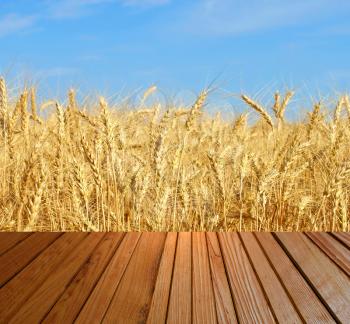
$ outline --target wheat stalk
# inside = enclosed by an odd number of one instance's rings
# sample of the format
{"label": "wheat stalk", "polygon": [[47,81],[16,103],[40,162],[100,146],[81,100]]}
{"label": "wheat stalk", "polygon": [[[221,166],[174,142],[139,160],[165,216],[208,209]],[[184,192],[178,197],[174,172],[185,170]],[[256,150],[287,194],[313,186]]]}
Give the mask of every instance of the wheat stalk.
{"label": "wheat stalk", "polygon": [[46,183],[46,177],[43,171],[41,169],[41,173],[38,181],[36,182],[35,187],[35,191],[34,195],[29,203],[28,211],[29,219],[28,223],[24,230],[25,231],[33,231],[38,221],[41,202]]}
{"label": "wheat stalk", "polygon": [[191,108],[186,121],[185,125],[188,131],[192,131],[193,130],[195,121],[201,110],[206,100],[208,93],[208,91],[207,90],[203,90],[197,98],[195,102]]}
{"label": "wheat stalk", "polygon": [[261,115],[264,120],[269,124],[272,129],[274,128],[273,122],[271,117],[262,106],[252,99],[245,95],[240,96],[243,100],[244,101]]}
{"label": "wheat stalk", "polygon": [[5,80],[2,78],[0,78],[0,127],[2,128],[4,133],[5,133],[6,124],[8,116],[8,111],[7,92]]}

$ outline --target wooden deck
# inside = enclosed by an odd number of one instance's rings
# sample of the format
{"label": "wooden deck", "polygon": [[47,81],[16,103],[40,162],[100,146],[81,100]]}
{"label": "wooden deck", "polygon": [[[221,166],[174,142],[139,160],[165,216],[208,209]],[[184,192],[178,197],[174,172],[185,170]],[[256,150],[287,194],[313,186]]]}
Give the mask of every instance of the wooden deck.
{"label": "wooden deck", "polygon": [[109,323],[238,323],[327,323],[336,322],[349,323],[350,315],[350,234],[340,233],[192,233],[32,233],[0,233],[0,323],[98,323],[102,322]]}

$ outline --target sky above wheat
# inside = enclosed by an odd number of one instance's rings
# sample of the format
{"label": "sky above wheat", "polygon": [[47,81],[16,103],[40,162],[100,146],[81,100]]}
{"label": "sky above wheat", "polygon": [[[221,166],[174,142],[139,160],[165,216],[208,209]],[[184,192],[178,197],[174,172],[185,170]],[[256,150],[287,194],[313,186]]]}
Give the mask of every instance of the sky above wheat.
{"label": "sky above wheat", "polygon": [[31,80],[52,90],[73,86],[107,92],[142,87],[155,83],[161,88],[174,92],[186,89],[195,92],[217,78],[220,86],[228,91],[247,91],[253,93],[266,89],[289,87],[306,90],[315,93],[319,91],[345,91],[350,89],[350,2],[346,0],[200,0],[193,1],[175,0],[0,0],[0,73],[11,78],[19,78],[26,81]]}

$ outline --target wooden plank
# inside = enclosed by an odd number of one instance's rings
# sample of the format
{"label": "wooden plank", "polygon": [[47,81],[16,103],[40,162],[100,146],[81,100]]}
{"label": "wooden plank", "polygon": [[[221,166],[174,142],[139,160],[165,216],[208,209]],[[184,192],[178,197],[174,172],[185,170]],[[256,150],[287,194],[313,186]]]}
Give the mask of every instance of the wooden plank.
{"label": "wooden plank", "polygon": [[[123,240],[120,233],[95,234],[77,233],[60,234],[56,233],[34,233],[22,240],[17,240],[0,258],[0,281],[6,282],[0,290],[0,322],[40,322],[44,317],[46,323],[61,322],[73,322],[78,315],[77,323],[114,322],[132,323],[137,322],[162,323],[167,319],[169,323],[204,322],[237,323],[235,311],[240,322],[273,322],[274,318],[280,322],[299,322],[297,317],[293,318],[291,308],[296,309],[302,321],[309,323],[347,322],[349,317],[350,293],[349,264],[349,251],[336,235],[344,233],[306,233],[281,233],[276,235],[276,239],[269,233],[225,233],[221,234],[209,233],[147,233],[143,234],[137,233],[126,234]],[[116,234],[121,244],[114,240]],[[101,235],[99,240],[92,237]]]}
{"label": "wooden plank", "polygon": [[255,238],[253,234],[247,232],[240,234],[248,255],[251,261],[267,297],[269,300],[278,322],[283,323],[291,322],[292,323],[303,323],[299,316],[283,286],[274,272]]}
{"label": "wooden plank", "polygon": [[211,233],[206,233],[208,249],[212,279],[216,306],[217,316],[218,323],[237,323],[237,320],[232,298],[224,264],[218,240],[216,233]]}
{"label": "wooden plank", "polygon": [[255,233],[255,235],[268,258],[275,271],[294,302],[305,322],[317,324],[318,323],[330,323],[334,322],[332,317],[296,268],[277,242],[270,233]]}
{"label": "wooden plank", "polygon": [[166,233],[143,233],[122,279],[111,302],[102,323],[142,323],[146,322],[151,302],[162,253],[166,236]]}
{"label": "wooden plank", "polygon": [[288,252],[298,266],[300,270],[309,281],[332,311],[335,316],[342,322],[348,322],[350,315],[350,282],[348,277],[302,233],[292,232],[294,233],[278,233],[276,234],[279,241]]}
{"label": "wooden plank", "polygon": [[59,233],[36,233],[21,241],[11,249],[5,253],[0,256],[0,288],[9,280],[13,277],[32,261],[36,257],[44,250],[55,240],[62,234]]}
{"label": "wooden plank", "polygon": [[51,274],[30,297],[26,302],[16,313],[10,321],[21,323],[27,322],[28,323],[40,323],[47,313],[64,291],[71,280],[84,263],[90,256],[94,249],[104,236],[106,233],[90,233],[59,265]]}
{"label": "wooden plank", "polygon": [[66,259],[75,248],[87,235],[87,233],[67,233],[60,237],[44,251],[22,271],[4,286],[0,290],[0,313],[3,322],[8,322],[9,320],[23,304],[41,285],[52,273],[63,260]]}
{"label": "wooden plank", "polygon": [[192,319],[193,323],[216,323],[217,321],[213,289],[211,277],[205,233],[200,233],[192,233],[192,265],[193,269],[192,290]]}
{"label": "wooden plank", "polygon": [[78,316],[75,323],[100,323],[102,320],[123,275],[141,235],[140,233],[127,233],[98,282]]}
{"label": "wooden plank", "polygon": [[336,232],[332,232],[331,234],[344,244],[349,250],[350,248],[350,233]]}
{"label": "wooden plank", "polygon": [[254,272],[237,233],[218,233],[219,240],[230,284],[238,319],[240,322],[249,323],[274,323],[275,320]]}
{"label": "wooden plank", "polygon": [[46,317],[43,323],[73,323],[85,302],[111,259],[124,236],[124,233],[107,233],[88,260],[84,264],[67,288]]}
{"label": "wooden plank", "polygon": [[0,235],[0,255],[4,254],[6,252],[12,248],[14,246],[28,237],[33,233],[8,232],[1,232]]}
{"label": "wooden plank", "polygon": [[177,233],[168,233],[165,243],[164,250],[162,256],[158,274],[157,276],[155,289],[153,295],[149,313],[147,319],[147,323],[152,324],[160,324],[165,323],[170,292],[171,283],[176,247],[177,237]]}
{"label": "wooden plank", "polygon": [[183,232],[178,235],[177,249],[176,253],[173,277],[168,309],[167,322],[170,323],[191,323],[191,313],[192,295],[191,291],[192,283],[191,270],[192,272],[191,261],[191,233],[187,232]]}
{"label": "wooden plank", "polygon": [[326,233],[315,233],[309,232],[311,233],[306,233],[309,238],[325,253],[327,254],[329,258],[333,260],[349,277],[350,275],[350,251],[346,248],[339,242],[330,235]]}

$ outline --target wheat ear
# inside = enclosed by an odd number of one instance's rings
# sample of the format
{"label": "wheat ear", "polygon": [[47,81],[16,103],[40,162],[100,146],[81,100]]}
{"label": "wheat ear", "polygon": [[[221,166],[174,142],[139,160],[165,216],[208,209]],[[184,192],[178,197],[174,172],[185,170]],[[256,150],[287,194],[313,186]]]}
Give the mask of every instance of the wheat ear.
{"label": "wheat ear", "polygon": [[272,120],[272,119],[270,116],[262,106],[252,99],[245,95],[242,95],[241,98],[250,106],[259,113],[262,117],[271,127],[273,130],[274,126]]}

